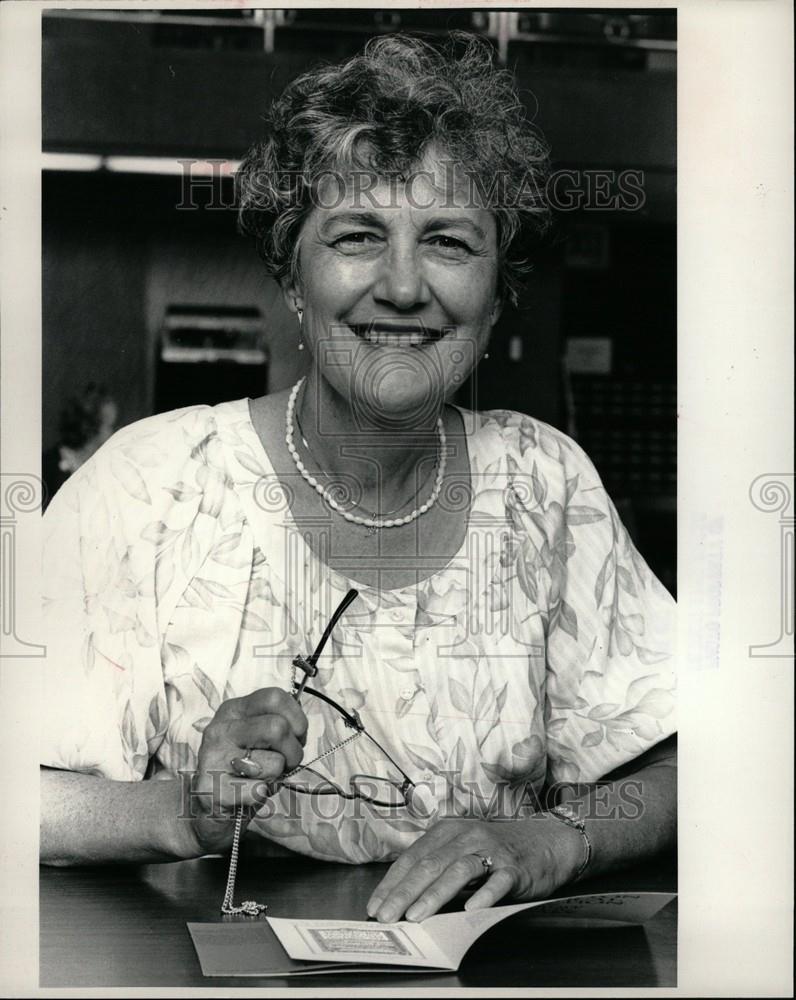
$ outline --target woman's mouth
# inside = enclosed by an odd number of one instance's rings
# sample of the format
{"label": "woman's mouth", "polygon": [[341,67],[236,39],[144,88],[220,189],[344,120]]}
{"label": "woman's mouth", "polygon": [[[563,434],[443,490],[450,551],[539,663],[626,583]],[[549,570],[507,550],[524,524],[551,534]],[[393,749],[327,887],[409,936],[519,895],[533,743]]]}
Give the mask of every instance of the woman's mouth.
{"label": "woman's mouth", "polygon": [[421,347],[426,344],[439,341],[447,334],[453,331],[454,327],[444,328],[430,328],[416,322],[399,324],[393,323],[388,324],[376,321],[368,324],[347,324],[353,333],[360,339],[374,346],[395,347]]}

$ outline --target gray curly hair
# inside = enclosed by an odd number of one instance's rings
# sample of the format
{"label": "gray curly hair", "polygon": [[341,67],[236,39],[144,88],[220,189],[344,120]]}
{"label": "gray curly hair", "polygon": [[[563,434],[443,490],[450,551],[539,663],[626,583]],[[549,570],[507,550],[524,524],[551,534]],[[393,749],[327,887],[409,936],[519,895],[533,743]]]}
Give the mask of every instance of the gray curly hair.
{"label": "gray curly hair", "polygon": [[298,276],[298,238],[321,177],[332,171],[349,171],[363,167],[384,177],[405,176],[431,146],[463,170],[480,195],[489,192],[487,207],[493,211],[497,226],[501,293],[515,302],[534,247],[550,225],[550,211],[543,195],[549,170],[548,148],[542,136],[527,120],[512,74],[494,68],[491,44],[477,36],[455,31],[441,47],[407,35],[387,35],[370,40],[362,54],[340,64],[313,69],[292,81],[266,114],[266,136],[249,150],[237,174],[240,231],[254,237],[259,253],[273,277]]}

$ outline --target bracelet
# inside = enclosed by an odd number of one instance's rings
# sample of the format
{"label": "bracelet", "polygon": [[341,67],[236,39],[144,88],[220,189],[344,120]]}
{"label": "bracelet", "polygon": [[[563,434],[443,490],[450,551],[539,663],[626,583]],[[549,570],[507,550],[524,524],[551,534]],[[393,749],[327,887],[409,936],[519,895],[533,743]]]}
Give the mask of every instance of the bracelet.
{"label": "bracelet", "polygon": [[590,863],[592,856],[592,844],[585,827],[585,821],[579,817],[575,809],[567,805],[559,805],[545,811],[544,815],[549,815],[554,817],[580,833],[583,839],[585,848],[585,856],[572,881],[577,881],[582,877]]}

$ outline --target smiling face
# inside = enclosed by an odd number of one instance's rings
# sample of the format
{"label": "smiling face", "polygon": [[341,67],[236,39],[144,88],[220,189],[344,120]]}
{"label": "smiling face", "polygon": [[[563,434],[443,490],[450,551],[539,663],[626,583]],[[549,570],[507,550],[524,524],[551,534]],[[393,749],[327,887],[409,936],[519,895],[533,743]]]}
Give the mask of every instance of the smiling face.
{"label": "smiling face", "polygon": [[429,157],[403,182],[368,177],[349,178],[344,191],[334,181],[322,190],[299,235],[299,279],[285,285],[288,305],[303,310],[302,336],[313,355],[321,378],[369,422],[382,426],[414,426],[436,416],[445,400],[460,386],[484,351],[492,328],[499,315],[497,232],[494,217],[488,210],[468,204],[465,193],[446,186],[444,166]]}

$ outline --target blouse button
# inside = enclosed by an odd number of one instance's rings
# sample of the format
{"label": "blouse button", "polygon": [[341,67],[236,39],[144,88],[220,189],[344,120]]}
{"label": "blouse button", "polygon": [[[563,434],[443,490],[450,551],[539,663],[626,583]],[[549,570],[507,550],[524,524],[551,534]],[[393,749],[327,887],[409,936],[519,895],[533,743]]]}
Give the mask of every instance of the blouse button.
{"label": "blouse button", "polygon": [[417,688],[403,687],[399,693],[401,698],[406,701],[409,701],[413,698]]}
{"label": "blouse button", "polygon": [[396,608],[391,613],[391,618],[396,622],[400,622],[403,620],[404,616],[400,609]]}

